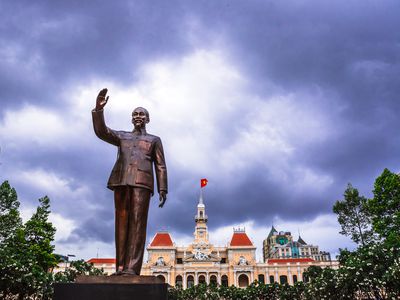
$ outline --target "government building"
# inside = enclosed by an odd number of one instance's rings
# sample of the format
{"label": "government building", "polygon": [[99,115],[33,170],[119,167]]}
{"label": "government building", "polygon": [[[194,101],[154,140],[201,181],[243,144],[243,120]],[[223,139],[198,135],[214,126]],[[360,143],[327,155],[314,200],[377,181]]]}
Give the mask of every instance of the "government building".
{"label": "government building", "polygon": [[[143,264],[141,275],[151,275],[156,276],[173,286],[181,286],[185,288],[202,283],[230,286],[246,287],[255,280],[265,283],[271,283],[275,282],[293,284],[299,281],[305,280],[303,274],[309,266],[315,266],[338,268],[338,261],[332,261],[329,253],[320,251],[317,245],[308,245],[300,236],[295,242],[290,232],[279,232],[272,226],[271,230],[263,243],[263,262],[256,262],[256,248],[243,228],[234,228],[230,241],[226,246],[217,246],[210,243],[207,223],[208,219],[205,208],[203,197],[200,197],[195,218],[195,224],[194,239],[192,243],[183,247],[176,246],[170,233],[166,231],[160,231],[155,234],[147,248],[148,254],[148,260]],[[99,268],[103,268],[106,273],[110,274],[115,272],[115,259],[103,258],[95,258],[88,260]]]}

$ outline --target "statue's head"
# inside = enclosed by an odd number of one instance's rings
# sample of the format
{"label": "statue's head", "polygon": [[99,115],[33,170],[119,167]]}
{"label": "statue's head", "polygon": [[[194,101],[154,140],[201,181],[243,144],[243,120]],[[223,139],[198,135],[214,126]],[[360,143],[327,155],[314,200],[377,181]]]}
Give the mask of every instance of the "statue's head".
{"label": "statue's head", "polygon": [[137,128],[142,128],[146,126],[146,124],[150,122],[149,114],[147,110],[145,108],[141,107],[136,107],[132,113],[132,121],[133,125]]}

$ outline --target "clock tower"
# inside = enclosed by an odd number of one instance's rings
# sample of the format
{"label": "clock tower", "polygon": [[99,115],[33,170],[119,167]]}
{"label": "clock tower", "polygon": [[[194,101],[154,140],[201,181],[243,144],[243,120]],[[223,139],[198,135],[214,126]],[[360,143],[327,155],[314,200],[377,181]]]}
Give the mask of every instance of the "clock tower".
{"label": "clock tower", "polygon": [[209,239],[207,225],[208,218],[205,212],[205,206],[204,204],[202,192],[201,192],[198,205],[197,206],[197,213],[195,217],[195,221],[196,223],[194,235],[195,240],[194,243],[197,244],[207,244],[209,243]]}

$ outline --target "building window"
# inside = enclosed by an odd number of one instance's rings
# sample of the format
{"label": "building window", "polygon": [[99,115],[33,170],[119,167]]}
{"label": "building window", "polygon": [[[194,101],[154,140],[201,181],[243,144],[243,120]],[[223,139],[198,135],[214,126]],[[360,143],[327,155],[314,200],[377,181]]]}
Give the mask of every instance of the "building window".
{"label": "building window", "polygon": [[275,282],[274,277],[275,276],[271,275],[269,276],[270,282],[270,283],[274,283]]}
{"label": "building window", "polygon": [[288,280],[287,281],[287,276],[285,275],[281,275],[280,278],[280,284],[287,284]]}
{"label": "building window", "polygon": [[203,213],[204,212],[200,211],[200,218],[203,218]]}
{"label": "building window", "polygon": [[194,284],[194,277],[191,275],[190,274],[187,278],[187,287],[189,288],[193,286]]}
{"label": "building window", "polygon": [[183,262],[182,258],[177,258],[177,264],[182,264]]}
{"label": "building window", "polygon": [[249,279],[247,275],[243,274],[241,274],[238,279],[239,287],[244,288],[248,286],[249,284]]}
{"label": "building window", "polygon": [[201,284],[205,284],[206,282],[205,276],[204,275],[200,275],[198,278],[198,283]]}
{"label": "building window", "polygon": [[211,275],[210,278],[210,285],[215,285],[215,287],[218,283],[217,282],[217,277],[215,275]]}
{"label": "building window", "polygon": [[221,264],[226,264],[226,258],[221,258]]}
{"label": "building window", "polygon": [[228,287],[228,277],[225,275],[224,274],[221,278],[221,285],[227,287]]}
{"label": "building window", "polygon": [[293,283],[296,283],[297,281],[297,275],[293,275]]}
{"label": "building window", "polygon": [[164,284],[165,282],[165,277],[162,275],[157,275],[157,278],[161,279]]}
{"label": "building window", "polygon": [[177,276],[176,277],[175,282],[175,286],[177,287],[179,287],[177,286],[182,287],[183,281],[182,277],[183,276],[179,275]]}
{"label": "building window", "polygon": [[263,274],[259,274],[258,277],[258,282],[264,284],[265,282],[265,278]]}

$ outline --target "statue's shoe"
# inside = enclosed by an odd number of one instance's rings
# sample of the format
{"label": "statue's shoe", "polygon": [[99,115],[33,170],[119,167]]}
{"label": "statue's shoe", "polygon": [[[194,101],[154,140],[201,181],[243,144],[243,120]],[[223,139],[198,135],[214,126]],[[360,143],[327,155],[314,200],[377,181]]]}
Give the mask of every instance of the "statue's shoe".
{"label": "statue's shoe", "polygon": [[135,271],[131,270],[124,270],[123,272],[122,270],[122,275],[128,276],[137,275],[138,275]]}
{"label": "statue's shoe", "polygon": [[111,276],[114,276],[123,275],[123,271],[119,270],[117,271],[116,272],[111,274]]}

